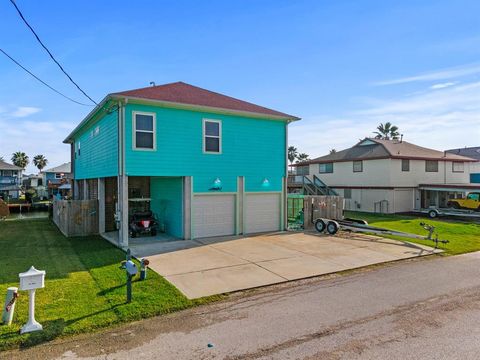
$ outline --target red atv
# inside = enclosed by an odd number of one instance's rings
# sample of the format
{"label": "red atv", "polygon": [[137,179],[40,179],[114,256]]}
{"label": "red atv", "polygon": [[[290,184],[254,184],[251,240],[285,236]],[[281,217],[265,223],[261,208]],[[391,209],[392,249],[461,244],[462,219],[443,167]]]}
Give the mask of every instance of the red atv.
{"label": "red atv", "polygon": [[129,232],[131,237],[134,238],[141,234],[149,234],[154,237],[157,233],[158,227],[158,223],[155,217],[151,211],[146,211],[144,212],[137,212],[132,215],[129,225]]}

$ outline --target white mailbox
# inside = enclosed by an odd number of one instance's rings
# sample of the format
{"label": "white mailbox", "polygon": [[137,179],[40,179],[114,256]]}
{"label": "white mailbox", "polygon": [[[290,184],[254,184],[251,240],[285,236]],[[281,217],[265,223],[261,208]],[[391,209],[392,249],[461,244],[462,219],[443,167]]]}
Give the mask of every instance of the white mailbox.
{"label": "white mailbox", "polygon": [[35,269],[33,266],[27,271],[19,274],[20,282],[20,290],[31,290],[40,288],[44,288],[45,271]]}

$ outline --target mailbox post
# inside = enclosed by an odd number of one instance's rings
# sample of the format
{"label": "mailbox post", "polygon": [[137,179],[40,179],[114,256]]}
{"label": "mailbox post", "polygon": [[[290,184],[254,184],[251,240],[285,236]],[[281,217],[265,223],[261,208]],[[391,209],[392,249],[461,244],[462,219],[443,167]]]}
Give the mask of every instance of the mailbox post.
{"label": "mailbox post", "polygon": [[26,272],[19,274],[20,282],[20,290],[29,290],[29,315],[27,323],[21,328],[21,334],[36,331],[43,329],[42,325],[35,320],[35,293],[36,289],[45,287],[44,286],[45,271],[36,270],[33,266]]}
{"label": "mailbox post", "polygon": [[127,303],[130,303],[132,299],[132,278],[137,274],[138,270],[136,265],[131,259],[131,254],[130,249],[127,249],[126,257],[126,261],[123,261],[122,264],[121,268],[126,270],[126,279],[127,299]]}

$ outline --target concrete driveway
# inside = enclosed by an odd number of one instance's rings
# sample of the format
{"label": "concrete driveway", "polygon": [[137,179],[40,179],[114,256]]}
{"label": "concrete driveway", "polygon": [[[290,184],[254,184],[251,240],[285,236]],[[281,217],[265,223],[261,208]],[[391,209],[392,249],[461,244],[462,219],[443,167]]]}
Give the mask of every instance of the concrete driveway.
{"label": "concrete driveway", "polygon": [[149,257],[150,267],[172,283],[190,299],[257,287],[336,272],[386,262],[432,254],[439,251],[429,247],[371,236],[344,234],[337,236],[329,236],[299,233],[285,233],[242,238],[231,240],[207,240],[195,247],[152,256]]}

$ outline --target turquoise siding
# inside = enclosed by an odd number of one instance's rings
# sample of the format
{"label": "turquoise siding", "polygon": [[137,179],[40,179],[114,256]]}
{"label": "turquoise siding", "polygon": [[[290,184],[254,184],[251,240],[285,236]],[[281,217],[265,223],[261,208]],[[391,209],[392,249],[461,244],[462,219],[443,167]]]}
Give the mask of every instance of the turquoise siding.
{"label": "turquoise siding", "polygon": [[182,178],[151,178],[150,182],[151,190],[151,209],[155,214],[160,222],[165,224],[166,229],[166,233],[179,238],[183,238],[183,218],[182,199],[183,185]]}
{"label": "turquoise siding", "polygon": [[[126,108],[126,174],[132,176],[193,176],[194,192],[208,192],[217,177],[222,181],[222,192],[237,192],[237,176],[245,176],[245,191],[281,191],[286,169],[286,149],[285,138],[286,124],[282,121],[249,118],[238,116],[216,114],[133,104],[128,104]],[[156,151],[136,151],[132,149],[132,111],[156,112]],[[202,122],[204,118],[222,121],[222,154],[203,154]],[[269,187],[261,186],[265,177],[270,182]]]}
{"label": "turquoise siding", "polygon": [[[80,133],[75,136],[75,141],[74,148],[76,153],[78,148],[78,143],[80,140],[80,156],[76,155],[74,162],[75,179],[82,179],[108,177],[118,175],[118,127],[117,123],[118,115],[116,111],[106,115],[102,119],[89,126],[84,128]],[[98,133],[94,132],[98,126]]]}

